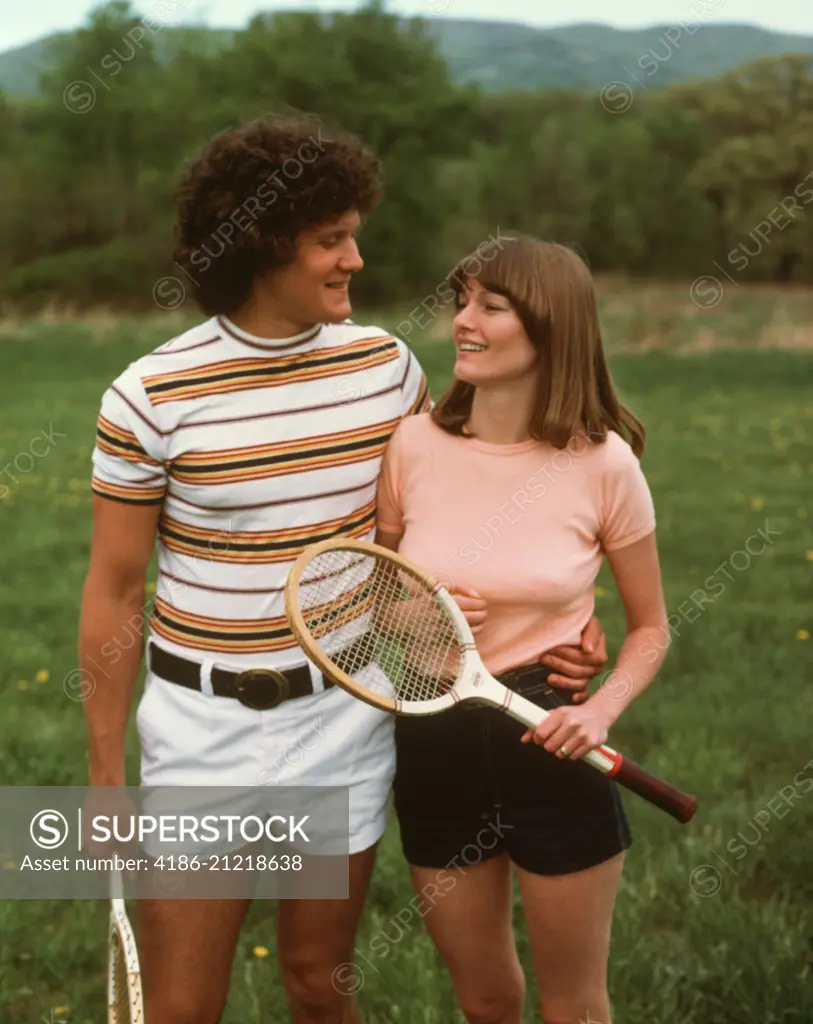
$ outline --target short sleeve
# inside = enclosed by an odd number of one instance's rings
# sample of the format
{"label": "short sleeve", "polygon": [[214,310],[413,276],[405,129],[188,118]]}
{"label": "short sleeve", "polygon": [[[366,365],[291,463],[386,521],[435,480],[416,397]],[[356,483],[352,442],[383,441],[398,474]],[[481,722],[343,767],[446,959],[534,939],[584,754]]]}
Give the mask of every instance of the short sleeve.
{"label": "short sleeve", "polygon": [[392,435],[385,451],[378,480],[377,509],[377,528],[383,532],[401,534],[404,530],[402,492],[403,453],[402,448],[403,440],[400,429],[396,429]]}
{"label": "short sleeve", "polygon": [[92,492],[102,497],[130,504],[150,505],[161,504],[165,497],[168,476],[165,461],[166,448],[165,439],[155,421],[154,413],[137,372],[132,365],[108,388],[103,397],[97,422],[96,441],[92,456],[93,469]]}
{"label": "short sleeve", "polygon": [[401,383],[402,403],[402,417],[426,412],[431,409],[432,403],[426,376],[417,359],[407,345],[399,339],[395,339],[401,351],[405,367]]}
{"label": "short sleeve", "polygon": [[655,509],[650,490],[638,460],[627,443],[619,435],[611,433],[605,443],[608,448],[602,480],[602,522],[600,540],[605,553],[617,550],[636,542],[654,531],[656,524]]}

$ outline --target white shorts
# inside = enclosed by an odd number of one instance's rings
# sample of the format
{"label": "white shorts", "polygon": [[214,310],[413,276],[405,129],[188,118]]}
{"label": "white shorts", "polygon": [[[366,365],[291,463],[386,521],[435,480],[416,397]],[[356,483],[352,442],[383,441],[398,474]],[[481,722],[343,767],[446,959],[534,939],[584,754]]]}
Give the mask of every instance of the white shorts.
{"label": "white shorts", "polygon": [[360,701],[336,686],[264,711],[254,710],[231,698],[210,696],[166,681],[148,672],[143,696],[139,702],[136,718],[141,747],[141,786],[146,787],[172,787],[341,786],[349,789],[349,854],[368,849],[382,837],[387,823],[389,796],[395,770],[394,717]]}

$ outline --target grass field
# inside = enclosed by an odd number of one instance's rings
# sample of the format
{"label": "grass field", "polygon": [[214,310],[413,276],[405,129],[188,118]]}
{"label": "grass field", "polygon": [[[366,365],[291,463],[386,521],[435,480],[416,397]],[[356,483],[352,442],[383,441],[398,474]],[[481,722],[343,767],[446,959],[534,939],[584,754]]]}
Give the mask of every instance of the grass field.
{"label": "grass field", "polygon": [[[754,343],[770,315],[731,310],[698,311],[690,328],[683,320],[685,291],[666,330],[639,312],[609,312],[608,336],[615,379],[650,431],[644,467],[655,497],[667,600],[676,634],[662,676],[615,728],[611,742],[654,771],[699,794],[700,810],[685,828],[631,796],[625,799],[635,835],[618,901],[611,964],[614,1024],[804,1024],[813,1021],[813,877],[809,848],[813,819],[812,682],[813,657],[813,355],[786,323],[790,351]],[[3,645],[0,657],[0,777],[5,785],[83,785],[87,779],[82,706],[65,695],[62,679],[74,668],[78,604],[89,548],[89,461],[99,400],[105,387],[129,361],[168,338],[168,318],[90,324],[60,322],[5,326],[0,335],[5,369],[0,417],[0,499]],[[106,904],[86,901],[6,902],[0,906],[0,1022],[94,1024],[104,1020]],[[459,1020],[448,981],[416,916],[400,928],[394,917],[413,897],[392,824],[383,845],[358,949],[364,978],[360,998],[366,1024],[451,1024]],[[273,952],[273,903],[255,903],[239,946],[225,1024],[256,1024],[287,1019]],[[423,337],[415,345],[438,395],[449,379],[450,347]],[[616,651],[622,638],[623,615],[605,572],[597,604]],[[743,343],[739,352],[696,342],[706,331]],[[135,736],[130,735],[130,782],[137,780]],[[524,962],[530,964],[520,919],[516,928]],[[525,1020],[537,1019],[531,984]],[[809,295],[793,298],[797,311],[810,303]],[[771,298],[774,319],[785,315]]]}

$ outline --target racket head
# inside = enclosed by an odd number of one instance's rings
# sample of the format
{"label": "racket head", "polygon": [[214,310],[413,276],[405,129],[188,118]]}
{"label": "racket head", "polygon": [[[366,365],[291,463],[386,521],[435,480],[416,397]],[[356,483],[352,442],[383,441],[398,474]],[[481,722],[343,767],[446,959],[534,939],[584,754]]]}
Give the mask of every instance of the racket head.
{"label": "racket head", "polygon": [[297,558],[285,582],[285,607],[289,626],[306,655],[327,677],[360,699],[384,711],[406,714],[434,714],[452,706],[461,699],[454,686],[463,678],[475,646],[470,627],[447,589],[435,578],[396,553],[373,543],[336,537],[307,547]]}
{"label": "racket head", "polygon": [[113,898],[111,908],[108,932],[108,1024],[143,1024],[144,1017],[140,967],[135,939],[122,898]]}

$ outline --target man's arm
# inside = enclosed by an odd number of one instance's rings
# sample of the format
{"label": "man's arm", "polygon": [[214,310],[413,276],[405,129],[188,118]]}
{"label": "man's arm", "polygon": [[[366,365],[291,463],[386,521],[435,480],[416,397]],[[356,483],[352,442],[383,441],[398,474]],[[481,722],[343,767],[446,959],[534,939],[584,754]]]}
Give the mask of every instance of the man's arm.
{"label": "man's arm", "polygon": [[588,699],[587,686],[592,679],[599,675],[607,661],[606,637],[598,617],[592,616],[582,634],[581,646],[561,645],[546,652],[540,657],[539,662],[554,670],[547,680],[553,685],[574,692],[574,703],[582,703]]}
{"label": "man's arm", "polygon": [[127,504],[93,495],[93,531],[89,568],[83,590],[78,643],[78,656],[81,679],[93,681],[84,708],[89,737],[89,785],[126,786],[124,756],[127,723],[143,654],[143,643],[132,643],[134,632],[143,638],[146,572],[152,556],[161,504]]}

